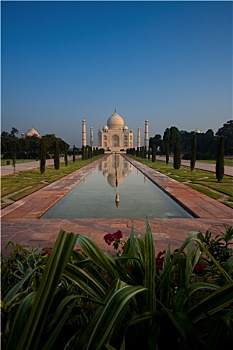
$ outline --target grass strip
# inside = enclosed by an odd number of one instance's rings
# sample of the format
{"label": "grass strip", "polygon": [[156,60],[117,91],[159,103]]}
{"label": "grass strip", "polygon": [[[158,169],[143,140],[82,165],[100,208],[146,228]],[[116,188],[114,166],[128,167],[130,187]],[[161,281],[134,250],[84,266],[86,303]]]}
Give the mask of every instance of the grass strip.
{"label": "grass strip", "polygon": [[[157,159],[154,163],[150,160],[137,157],[133,156],[128,156],[139,162],[177,181],[189,186],[197,186],[194,189],[214,199],[219,200],[224,193],[226,196],[233,197],[233,177],[224,175],[222,182],[220,183],[217,182],[215,173],[206,170],[196,169],[192,172],[189,168],[185,166],[181,166],[180,169],[174,169],[171,163],[167,164],[163,161]],[[228,199],[221,202],[228,206],[233,207],[229,203]],[[210,190],[212,189],[220,193],[217,194]],[[219,195],[219,198],[216,198],[216,195]],[[205,186],[205,190],[203,189]]]}
{"label": "grass strip", "polygon": [[[67,166],[65,166],[65,163],[60,163],[60,170],[55,170],[53,165],[47,166],[44,174],[41,174],[39,169],[33,169],[26,171],[8,175],[1,177],[1,197],[9,196],[10,194],[14,194],[10,198],[15,201],[16,201],[44,187],[49,184],[62,178],[80,169],[98,159],[104,155],[100,155],[86,160],[78,159],[74,162],[73,161],[69,161]],[[9,203],[5,203],[2,200],[1,209],[11,204]],[[28,189],[29,185],[32,187]]]}

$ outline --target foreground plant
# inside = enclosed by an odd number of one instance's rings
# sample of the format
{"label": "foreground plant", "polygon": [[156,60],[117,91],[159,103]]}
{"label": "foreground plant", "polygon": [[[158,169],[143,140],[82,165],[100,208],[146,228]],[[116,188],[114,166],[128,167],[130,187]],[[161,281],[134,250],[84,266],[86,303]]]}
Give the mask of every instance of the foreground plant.
{"label": "foreground plant", "polygon": [[[133,228],[121,254],[115,258],[101,250],[93,240],[84,236],[61,232],[42,274],[39,287],[32,291],[24,288],[25,283],[36,273],[37,265],[3,297],[3,310],[7,319],[4,323],[4,349],[86,349],[149,349],[163,349],[170,345],[174,349],[217,349],[231,345],[233,340],[233,282],[231,277],[233,266],[232,255],[222,264],[212,255],[196,232],[191,232],[180,248],[174,252],[170,252],[170,246],[156,257],[152,232],[147,221],[145,239],[135,237]],[[218,272],[220,279],[210,283],[205,280],[205,266],[201,260],[203,254]],[[122,234],[108,236],[110,244],[123,239]],[[80,250],[73,250],[75,241],[79,244]],[[13,312],[14,320],[8,316]]]}

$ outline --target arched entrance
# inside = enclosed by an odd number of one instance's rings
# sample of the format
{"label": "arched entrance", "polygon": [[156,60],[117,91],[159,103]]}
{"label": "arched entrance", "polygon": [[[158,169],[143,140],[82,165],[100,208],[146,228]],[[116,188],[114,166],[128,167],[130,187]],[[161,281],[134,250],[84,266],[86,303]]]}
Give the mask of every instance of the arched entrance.
{"label": "arched entrance", "polygon": [[113,135],[112,139],[112,143],[113,147],[119,147],[119,136],[117,135]]}

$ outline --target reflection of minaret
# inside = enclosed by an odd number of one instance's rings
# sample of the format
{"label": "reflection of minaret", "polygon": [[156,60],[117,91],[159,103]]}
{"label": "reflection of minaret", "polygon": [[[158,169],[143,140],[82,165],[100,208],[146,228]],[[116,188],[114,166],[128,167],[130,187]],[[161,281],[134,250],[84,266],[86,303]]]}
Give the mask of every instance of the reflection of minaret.
{"label": "reflection of minaret", "polygon": [[82,121],[82,146],[86,146],[86,122],[84,118]]}
{"label": "reflection of minaret", "polygon": [[140,127],[138,127],[137,141],[137,147],[141,148],[139,147],[141,146],[140,143],[141,145],[140,138]]}
{"label": "reflection of minaret", "polygon": [[93,147],[93,127],[90,127],[90,147]]}
{"label": "reflection of minaret", "polygon": [[146,146],[148,149],[148,119],[146,119],[145,122],[145,133],[144,146]]}

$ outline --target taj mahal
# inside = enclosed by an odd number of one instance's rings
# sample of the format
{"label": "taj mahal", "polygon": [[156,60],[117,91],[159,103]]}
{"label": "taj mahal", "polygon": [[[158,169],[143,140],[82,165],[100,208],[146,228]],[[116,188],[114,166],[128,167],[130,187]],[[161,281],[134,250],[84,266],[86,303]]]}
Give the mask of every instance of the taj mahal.
{"label": "taj mahal", "polygon": [[[102,148],[106,151],[117,152],[123,152],[130,148],[135,148],[134,141],[134,137],[133,131],[126,126],[123,119],[116,111],[107,119],[107,124],[103,126],[102,130],[98,129],[98,147]],[[82,145],[86,146],[87,144],[86,125],[86,121],[84,118],[82,121]],[[149,143],[148,136],[148,121],[146,118],[145,122],[144,145],[148,148]],[[140,127],[138,127],[137,134],[137,143],[136,147],[141,147],[141,142]],[[93,147],[93,126],[90,129],[90,146]]]}

